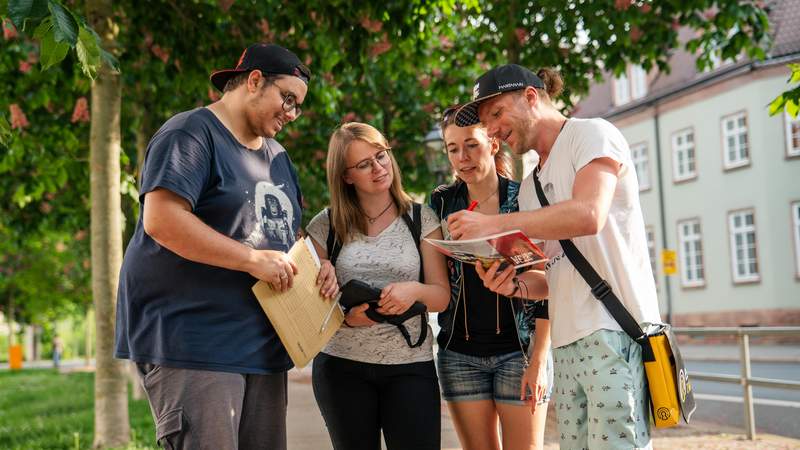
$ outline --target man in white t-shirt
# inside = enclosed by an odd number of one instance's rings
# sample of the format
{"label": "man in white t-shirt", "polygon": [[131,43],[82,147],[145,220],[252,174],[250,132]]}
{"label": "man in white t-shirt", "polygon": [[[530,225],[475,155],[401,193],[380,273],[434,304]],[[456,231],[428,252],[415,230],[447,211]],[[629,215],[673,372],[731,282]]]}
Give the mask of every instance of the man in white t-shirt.
{"label": "man in white t-shirt", "polygon": [[[628,145],[618,129],[603,119],[567,119],[551,104],[564,85],[556,71],[544,69],[535,74],[521,66],[511,64],[494,68],[477,79],[472,101],[459,110],[456,122],[460,127],[482,122],[492,137],[502,140],[519,156],[533,149],[539,156],[538,168],[522,182],[519,198],[521,212],[500,217],[464,211],[449,216],[449,229],[454,238],[465,239],[516,229],[544,242],[544,252],[549,259],[544,276],[534,271],[518,274],[511,268],[498,272],[498,265],[479,271],[487,287],[504,295],[523,296],[546,280],[549,290],[549,313],[556,371],[554,390],[562,448],[650,448],[649,416],[641,347],[630,338],[592,293],[589,286],[566,257],[558,240],[570,238],[639,324],[660,323],[654,280],[649,260],[636,176]],[[533,181],[536,171],[550,206],[543,208],[538,199]]]}

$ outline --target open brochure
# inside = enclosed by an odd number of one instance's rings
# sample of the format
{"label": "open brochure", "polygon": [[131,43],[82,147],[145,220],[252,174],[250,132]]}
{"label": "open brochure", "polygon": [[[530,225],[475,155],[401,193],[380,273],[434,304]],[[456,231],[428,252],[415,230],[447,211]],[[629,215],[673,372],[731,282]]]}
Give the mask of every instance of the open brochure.
{"label": "open brochure", "polygon": [[267,283],[260,281],[255,284],[252,289],[262,308],[272,324],[295,365],[302,368],[308,364],[327,343],[339,328],[344,319],[344,315],[338,304],[338,299],[326,299],[320,296],[316,280],[320,266],[320,261],[309,237],[296,242],[288,254],[297,267],[299,272],[294,276],[292,288],[284,292],[275,291]]}
{"label": "open brochure", "polygon": [[481,261],[486,268],[496,261],[502,261],[501,266],[512,265],[517,268],[533,265],[547,260],[538,246],[519,230],[514,230],[506,232],[467,240],[446,240],[424,239],[440,252],[461,262],[470,263]]}

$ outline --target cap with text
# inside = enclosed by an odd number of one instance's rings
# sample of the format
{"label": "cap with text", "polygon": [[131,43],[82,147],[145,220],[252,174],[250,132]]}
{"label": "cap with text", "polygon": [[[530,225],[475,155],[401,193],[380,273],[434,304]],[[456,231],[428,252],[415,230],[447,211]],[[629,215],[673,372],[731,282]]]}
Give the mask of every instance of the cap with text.
{"label": "cap with text", "polygon": [[525,67],[515,64],[508,64],[493,68],[482,75],[478,78],[474,87],[472,101],[460,108],[456,114],[455,121],[456,125],[460,127],[470,126],[479,123],[478,108],[481,103],[486,100],[504,93],[523,89],[529,86],[542,89],[544,85],[543,81],[535,74]]}

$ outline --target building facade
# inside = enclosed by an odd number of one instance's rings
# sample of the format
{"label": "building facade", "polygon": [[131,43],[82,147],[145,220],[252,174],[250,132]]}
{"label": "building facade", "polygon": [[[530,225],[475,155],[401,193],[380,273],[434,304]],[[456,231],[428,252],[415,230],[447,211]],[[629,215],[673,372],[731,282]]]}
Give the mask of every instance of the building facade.
{"label": "building facade", "polygon": [[[676,326],[751,326],[800,325],[800,117],[793,119],[785,114],[769,116],[768,106],[771,100],[787,89],[790,72],[786,64],[800,62],[800,10],[791,7],[791,0],[773,3],[773,44],[767,60],[759,62],[743,60],[719,64],[711,71],[697,71],[693,55],[678,51],[671,59],[671,73],[648,72],[631,66],[625,75],[592,86],[589,94],[576,106],[574,117],[602,117],[617,125],[629,142],[639,183],[653,267],[659,291],[662,315]],[[665,275],[665,263],[676,270],[673,275]]]}

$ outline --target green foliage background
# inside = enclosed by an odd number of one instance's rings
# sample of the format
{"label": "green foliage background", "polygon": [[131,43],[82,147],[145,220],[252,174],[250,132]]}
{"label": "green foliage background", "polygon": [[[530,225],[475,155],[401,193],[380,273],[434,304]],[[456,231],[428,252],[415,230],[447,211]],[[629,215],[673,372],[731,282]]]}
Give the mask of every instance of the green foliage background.
{"label": "green foliage background", "polygon": [[[119,26],[118,48],[99,49],[96,36],[85,24],[82,0],[0,0],[4,37],[0,44],[0,306],[5,312],[12,301],[22,322],[46,324],[63,314],[78,314],[89,305],[89,123],[72,118],[78,100],[90,95],[91,79],[101,63],[119,67],[123,80],[122,150],[125,233],[129,237],[138,215],[136,176],[149,137],[173,114],[212,102],[216,94],[207,79],[213,69],[232,67],[247,44],[260,41],[276,42],[295,51],[314,71],[303,116],[278,137],[298,167],[306,202],[305,221],[328,203],[324,164],[328,137],[339,123],[355,120],[371,123],[386,134],[402,167],[404,181],[408,190],[424,195],[434,187],[436,176],[426,169],[423,138],[446,106],[469,98],[475,76],[492,66],[513,61],[534,68],[549,66],[560,70],[565,80],[564,109],[588,89],[589,83],[607,72],[621,73],[629,62],[664,69],[672,51],[682,46],[700,53],[699,66],[706,66],[713,52],[729,57],[742,53],[760,59],[768,45],[767,11],[756,2],[727,0],[603,0],[589,1],[387,0],[379,3],[342,1],[164,0],[115,2],[114,22]],[[13,129],[12,104],[24,113],[29,125]],[[683,25],[697,30],[691,42],[679,42],[678,31]]]}

